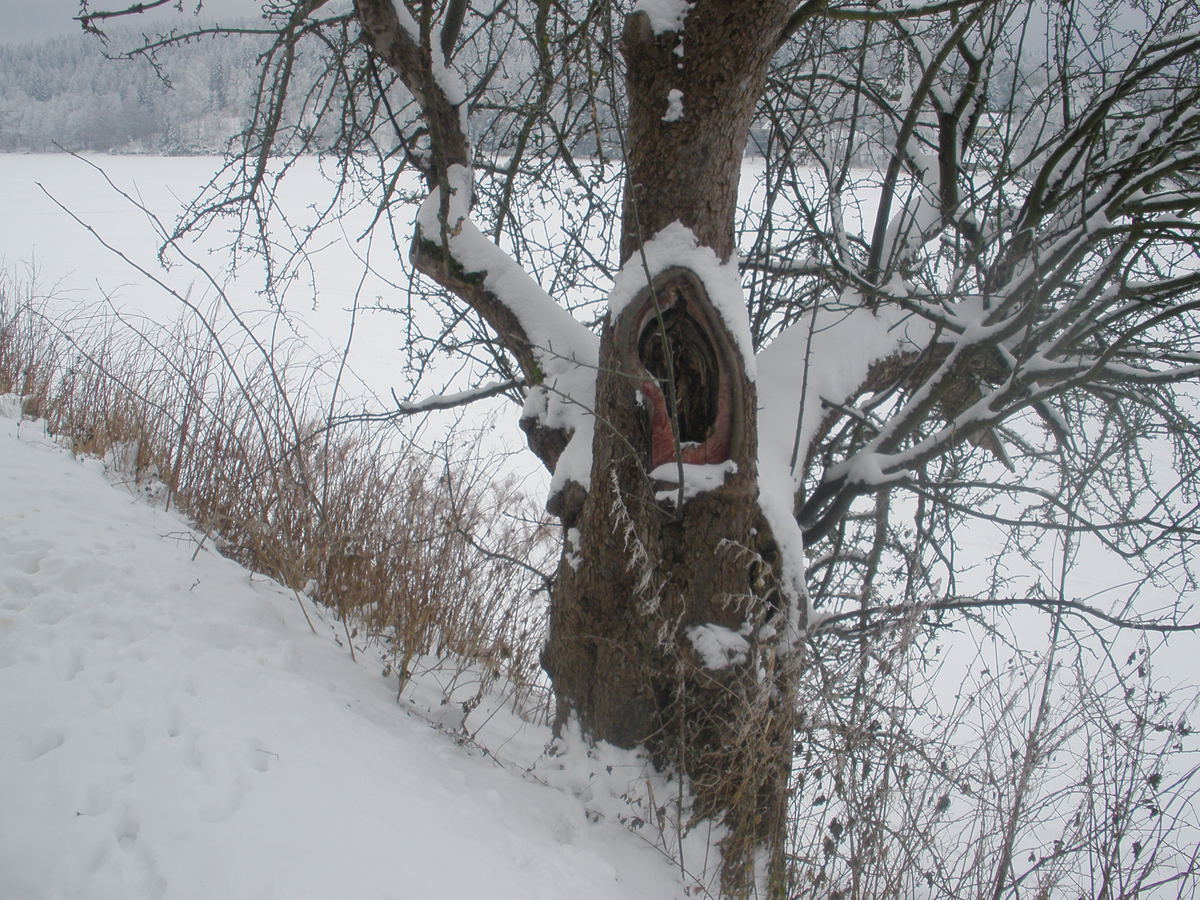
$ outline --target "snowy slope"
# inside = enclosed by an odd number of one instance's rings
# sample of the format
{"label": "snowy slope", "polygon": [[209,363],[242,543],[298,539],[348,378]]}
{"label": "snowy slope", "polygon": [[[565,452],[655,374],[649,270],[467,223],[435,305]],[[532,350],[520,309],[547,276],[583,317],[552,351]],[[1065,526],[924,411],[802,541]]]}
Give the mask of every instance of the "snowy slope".
{"label": "snowy slope", "polygon": [[[648,844],[613,823],[590,824],[577,797],[544,787],[455,743],[397,704],[390,684],[369,661],[356,663],[321,630],[311,633],[293,595],[198,546],[187,524],[108,483],[98,461],[78,461],[51,444],[37,424],[14,419],[0,410],[0,899],[56,898],[322,898],[669,898],[683,893],[677,874]],[[546,735],[535,732],[516,741],[539,746]]]}

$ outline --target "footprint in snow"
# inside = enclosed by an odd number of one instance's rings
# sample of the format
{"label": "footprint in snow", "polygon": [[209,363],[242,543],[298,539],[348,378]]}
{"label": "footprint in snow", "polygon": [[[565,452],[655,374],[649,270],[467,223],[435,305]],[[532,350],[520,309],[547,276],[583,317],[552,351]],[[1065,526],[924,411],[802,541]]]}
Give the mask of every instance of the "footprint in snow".
{"label": "footprint in snow", "polygon": [[76,646],[60,647],[56,652],[56,666],[63,681],[72,681],[83,671],[84,667],[82,650]]}
{"label": "footprint in snow", "polygon": [[140,825],[129,808],[125,807],[119,817],[115,831],[118,845],[127,850],[131,849],[136,842],[140,831]]}
{"label": "footprint in snow", "polygon": [[68,590],[76,593],[89,592],[95,589],[97,585],[113,581],[113,567],[105,562],[92,559],[67,563],[57,574],[59,583]]}
{"label": "footprint in snow", "polygon": [[38,575],[42,570],[42,564],[49,554],[48,548],[44,546],[39,546],[35,544],[33,548],[21,550],[11,555],[6,568],[11,568],[29,575]]}
{"label": "footprint in snow", "polygon": [[25,740],[24,756],[25,762],[32,762],[42,757],[63,745],[65,741],[65,734],[60,728],[49,728],[34,736]]}
{"label": "footprint in snow", "polygon": [[200,817],[209,822],[220,822],[230,817],[241,807],[246,791],[246,763],[236,763],[226,748],[213,746],[203,735],[192,732],[188,735],[187,762],[197,770],[207,789],[207,795],[200,809]]}

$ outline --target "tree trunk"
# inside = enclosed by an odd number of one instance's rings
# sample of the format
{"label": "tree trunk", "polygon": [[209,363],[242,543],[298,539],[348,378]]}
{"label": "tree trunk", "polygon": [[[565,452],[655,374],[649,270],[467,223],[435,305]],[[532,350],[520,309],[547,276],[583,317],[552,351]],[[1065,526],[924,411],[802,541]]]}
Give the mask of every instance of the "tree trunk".
{"label": "tree trunk", "polygon": [[[626,747],[646,745],[660,766],[673,766],[690,778],[697,816],[724,822],[722,889],[732,896],[751,890],[754,854],[769,845],[776,893],[782,883],[782,838],[793,735],[791,693],[777,648],[783,628],[778,611],[779,554],[758,502],[755,384],[735,335],[710,300],[705,282],[683,266],[660,273],[606,325],[602,334],[590,489],[577,513],[567,513],[568,538],[554,589],[544,664],[553,682],[559,727],[574,716],[588,736]],[[777,35],[787,17],[788,3],[729,0],[695,4],[681,32],[655,34],[645,13],[630,15],[623,39],[630,107],[628,169],[622,251],[636,265],[644,242],[678,221],[723,262],[732,256],[734,214],[742,157],[755,104]],[[725,464],[725,483],[683,501],[676,483],[681,464]],[[666,122],[671,90],[682,90],[682,117]]]}

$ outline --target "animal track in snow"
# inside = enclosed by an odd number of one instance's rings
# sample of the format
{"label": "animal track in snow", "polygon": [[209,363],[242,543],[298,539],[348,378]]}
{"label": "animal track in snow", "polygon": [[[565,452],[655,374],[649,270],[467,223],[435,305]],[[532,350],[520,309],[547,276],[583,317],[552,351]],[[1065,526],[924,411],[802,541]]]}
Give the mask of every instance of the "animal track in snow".
{"label": "animal track in snow", "polygon": [[118,819],[116,834],[118,845],[127,850],[136,843],[141,827],[129,808],[125,807]]}
{"label": "animal track in snow", "polygon": [[65,733],[59,728],[50,728],[31,738],[27,739],[25,749],[25,758],[26,762],[32,762],[42,757],[63,745],[65,741]]}

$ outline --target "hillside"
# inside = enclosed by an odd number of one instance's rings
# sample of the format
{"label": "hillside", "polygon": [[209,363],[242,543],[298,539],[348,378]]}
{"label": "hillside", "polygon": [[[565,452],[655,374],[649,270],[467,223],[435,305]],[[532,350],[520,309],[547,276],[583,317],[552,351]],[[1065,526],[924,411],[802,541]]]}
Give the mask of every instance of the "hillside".
{"label": "hillside", "polygon": [[[15,419],[16,401],[0,397],[0,795],[0,899],[52,898],[326,898],[350,894],[362,898],[668,898],[683,894],[677,872],[648,843],[585,807],[570,793],[535,783],[548,775],[538,761],[548,735],[495,704],[472,720],[471,733],[496,753],[445,733],[464,721],[454,704],[440,708],[441,732],[428,724],[439,712],[432,687],[419,685],[397,703],[395,680],[382,679],[368,652],[352,660],[309,604],[315,634],[293,595],[212,552],[186,522],[137,496],[154,490],[119,484],[101,461],[76,459],[51,442],[37,423]],[[586,789],[591,772],[558,762],[548,776]]]}

